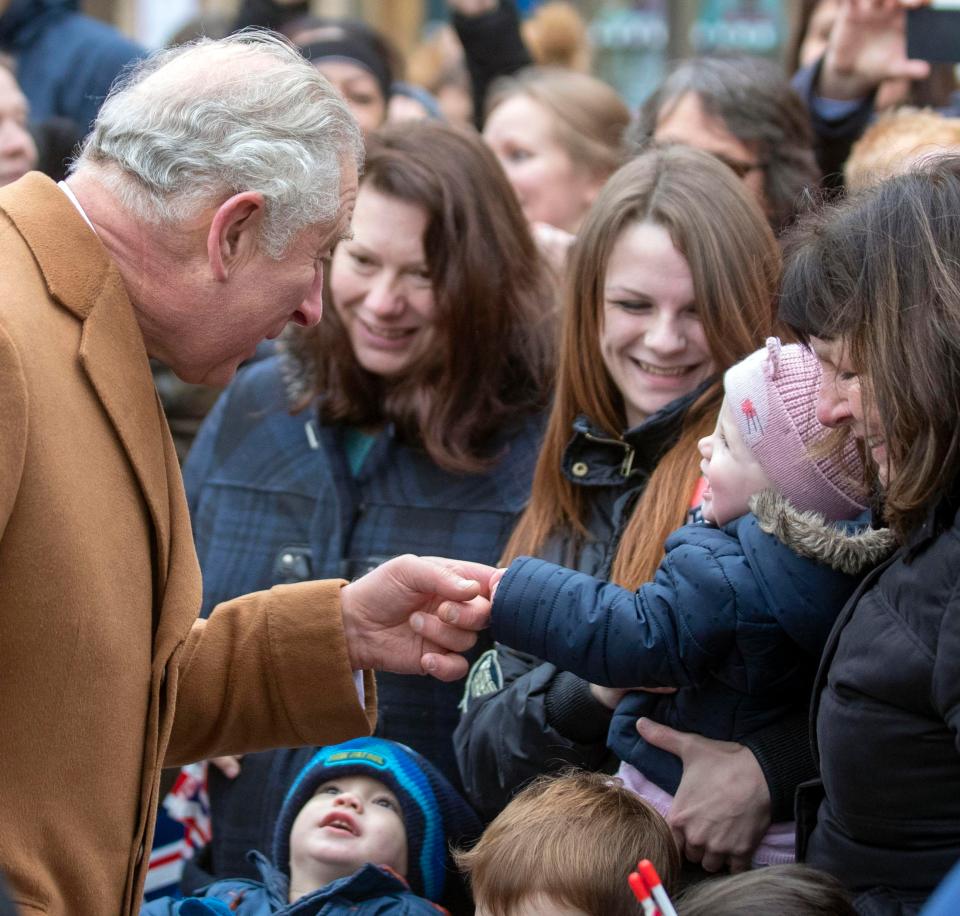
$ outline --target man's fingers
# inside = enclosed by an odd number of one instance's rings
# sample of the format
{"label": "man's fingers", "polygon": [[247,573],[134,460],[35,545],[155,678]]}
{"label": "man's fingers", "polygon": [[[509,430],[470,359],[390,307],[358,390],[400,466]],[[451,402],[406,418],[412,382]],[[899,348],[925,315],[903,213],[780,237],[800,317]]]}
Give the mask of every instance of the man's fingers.
{"label": "man's fingers", "polygon": [[433,652],[428,652],[421,657],[421,666],[424,673],[446,682],[458,680],[466,676],[468,669],[468,663],[463,657],[454,653],[444,654]]}
{"label": "man's fingers", "polygon": [[442,621],[464,630],[479,631],[489,626],[490,621],[491,601],[481,596],[464,602],[456,602],[448,601],[441,604],[437,611],[437,617]]}
{"label": "man's fingers", "polygon": [[738,873],[750,870],[752,866],[752,857],[748,855],[749,856],[731,856],[729,860],[730,873]]}
{"label": "man's fingers", "polygon": [[[476,562],[440,557],[427,556],[420,559],[449,572],[454,578],[478,583],[484,596],[488,594],[490,578],[497,568]],[[444,595],[444,597],[459,599],[460,595]]]}
{"label": "man's fingers", "polygon": [[691,736],[684,732],[680,732],[646,718],[639,718],[636,727],[640,736],[649,743],[682,759],[689,745]]}
{"label": "man's fingers", "polygon": [[[416,613],[410,617],[410,625],[425,641],[433,644],[442,651],[463,652],[471,648],[476,642],[476,634],[472,631],[445,623],[437,617],[429,614]],[[465,614],[468,609],[464,609],[461,614]]]}

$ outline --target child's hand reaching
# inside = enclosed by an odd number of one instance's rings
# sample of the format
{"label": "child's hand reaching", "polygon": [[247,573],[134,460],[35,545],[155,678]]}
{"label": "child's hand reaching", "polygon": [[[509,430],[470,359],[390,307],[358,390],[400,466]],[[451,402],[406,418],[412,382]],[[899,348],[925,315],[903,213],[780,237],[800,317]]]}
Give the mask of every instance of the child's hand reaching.
{"label": "child's hand reaching", "polygon": [[492,603],[494,599],[496,591],[500,581],[507,572],[507,568],[497,568],[493,574],[489,577],[489,594],[490,602]]}

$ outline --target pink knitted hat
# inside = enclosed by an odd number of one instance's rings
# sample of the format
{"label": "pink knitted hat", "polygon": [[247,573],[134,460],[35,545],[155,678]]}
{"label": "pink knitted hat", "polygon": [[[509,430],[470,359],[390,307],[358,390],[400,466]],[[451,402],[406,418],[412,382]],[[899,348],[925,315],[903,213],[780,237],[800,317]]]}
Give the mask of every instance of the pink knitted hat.
{"label": "pink knitted hat", "polygon": [[841,454],[832,452],[818,457],[812,453],[829,432],[816,419],[816,408],[822,368],[814,354],[799,344],[782,344],[778,338],[769,337],[765,346],[729,369],[723,376],[726,400],[744,442],[778,491],[798,510],[819,512],[828,520],[851,519],[862,513],[866,508],[861,459],[852,436],[848,436]]}

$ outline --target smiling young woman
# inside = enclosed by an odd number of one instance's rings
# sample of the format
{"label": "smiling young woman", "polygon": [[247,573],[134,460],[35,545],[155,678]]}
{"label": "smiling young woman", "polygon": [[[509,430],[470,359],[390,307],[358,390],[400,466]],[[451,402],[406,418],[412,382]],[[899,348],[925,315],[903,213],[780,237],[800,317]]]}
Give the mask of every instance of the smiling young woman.
{"label": "smiling young woman", "polygon": [[[585,219],[571,254],[564,305],[556,392],[528,504],[501,561],[527,553],[633,588],[650,578],[662,559],[665,537],[685,522],[701,476],[697,442],[714,429],[723,394],[720,374],[760,345],[773,326],[773,302],[780,269],[780,251],[759,205],[732,172],[706,153],[678,146],[650,150],[612,175]],[[610,713],[581,679],[500,646],[475,664],[465,696],[466,713],[455,735],[461,771],[471,800],[493,816],[529,777],[569,764],[596,770],[604,765]]]}

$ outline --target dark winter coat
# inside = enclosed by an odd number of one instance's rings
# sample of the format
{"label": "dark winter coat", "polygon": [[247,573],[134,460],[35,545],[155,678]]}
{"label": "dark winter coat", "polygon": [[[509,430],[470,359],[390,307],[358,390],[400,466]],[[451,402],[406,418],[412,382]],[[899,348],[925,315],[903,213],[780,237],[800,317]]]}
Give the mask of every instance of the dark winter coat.
{"label": "dark winter coat", "polygon": [[953,496],[936,507],[892,559],[872,573],[842,611],[829,637],[815,684],[812,724],[825,793],[814,824],[798,835],[798,847],[809,864],[829,871],[863,897],[856,903],[861,912],[889,916],[914,913],[960,857],[960,496]]}
{"label": "dark winter coat", "polygon": [[[308,367],[291,355],[255,363],[230,385],[204,424],[183,470],[204,586],[203,615],[225,597],[288,582],[327,577],[356,578],[392,556],[408,552],[495,564],[528,497],[541,433],[541,420],[533,416],[519,428],[505,432],[495,448],[504,455],[488,472],[467,475],[450,473],[438,467],[421,448],[402,442],[390,427],[377,436],[356,477],[351,473],[344,443],[345,429],[320,423],[315,406],[291,415],[289,390],[303,387]],[[460,784],[451,741],[462,684],[378,672],[378,736],[409,745],[437,765],[455,785]],[[214,876],[247,875],[246,851],[269,845],[267,829],[278,811],[260,811],[262,786],[242,771],[234,782],[213,774],[210,794],[215,821],[227,816],[232,827],[228,837],[214,829]],[[475,649],[474,658],[492,643]]]}
{"label": "dark winter coat", "polygon": [[797,512],[779,495],[769,490],[751,501],[755,511],[719,528],[700,523],[681,527],[666,540],[664,557],[653,581],[633,591],[540,560],[521,558],[514,562],[498,587],[492,613],[492,629],[496,640],[544,658],[593,682],[611,687],[678,687],[676,694],[629,693],[617,708],[609,731],[610,749],[670,794],[676,791],[683,770],[680,759],[643,741],[634,729],[637,718],[643,715],[676,729],[734,742],[780,719],[787,710],[805,708],[819,656],[837,614],[861,577],[891,550],[892,536],[852,523],[829,525],[818,515]]}
{"label": "dark winter coat", "polygon": [[[605,740],[611,713],[591,696],[587,682],[531,655],[499,645],[481,657],[469,674],[462,705],[463,716],[453,736],[466,796],[488,819],[496,815],[523,784],[533,777],[571,765],[591,770],[616,770],[617,763],[606,748]],[[584,489],[588,499],[587,539],[567,533],[553,537],[540,553],[545,558],[591,575],[607,576],[623,529],[657,462],[677,441],[686,412],[703,388],[669,405],[617,439],[612,439],[583,416],[575,420],[572,438],[563,455],[563,473],[576,486]]]}
{"label": "dark winter coat", "polygon": [[230,879],[215,882],[195,897],[180,900],[164,898],[147,903],[141,911],[141,916],[223,916],[228,913],[244,916],[331,916],[348,913],[352,916],[438,916],[446,911],[423,898],[414,895],[405,881],[392,871],[369,863],[351,875],[333,882],[292,902],[288,902],[289,878],[259,853],[250,853],[250,860],[260,874],[260,880]]}

